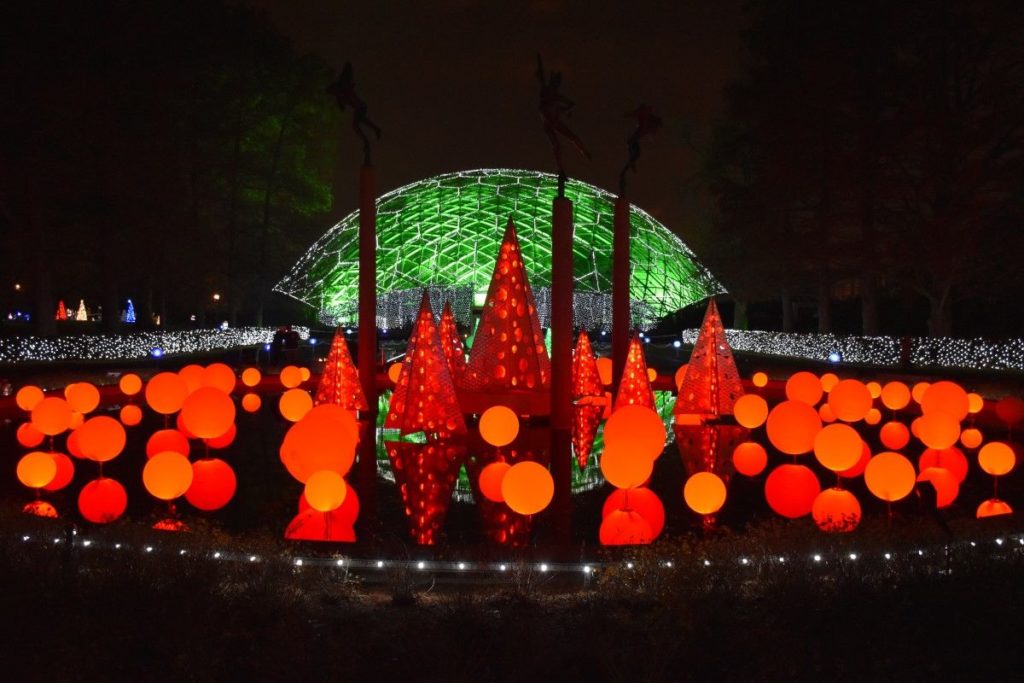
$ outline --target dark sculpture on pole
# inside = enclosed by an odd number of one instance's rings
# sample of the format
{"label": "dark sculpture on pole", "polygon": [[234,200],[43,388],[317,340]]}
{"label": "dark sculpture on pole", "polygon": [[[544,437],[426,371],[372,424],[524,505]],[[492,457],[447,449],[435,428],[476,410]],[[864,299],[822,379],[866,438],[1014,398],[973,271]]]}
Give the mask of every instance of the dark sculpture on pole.
{"label": "dark sculpture on pole", "polygon": [[381,135],[381,129],[367,117],[367,104],[356,94],[351,62],[346,62],[337,80],[328,87],[327,91],[335,96],[338,107],[341,111],[345,111],[347,107],[351,107],[353,111],[352,127],[363,143],[364,165],[370,166],[370,141],[363,126],[370,128],[379,142]]}
{"label": "dark sculpture on pole", "polygon": [[562,120],[563,116],[570,116],[575,103],[563,95],[560,90],[562,78],[561,72],[552,72],[546,78],[542,58],[538,52],[536,76],[540,85],[539,100],[539,109],[546,134],[553,150],[558,170],[558,197],[564,196],[564,188],[567,177],[562,159],[559,135],[563,136],[572,143],[586,159],[591,159],[590,154],[580,139]]}
{"label": "dark sculpture on pole", "polygon": [[619,195],[625,194],[626,176],[628,170],[636,171],[636,162],[640,155],[640,140],[644,137],[654,134],[661,128],[661,118],[654,114],[652,107],[643,103],[633,111],[625,114],[625,116],[636,119],[636,127],[627,142],[629,154],[628,160],[620,172],[619,185]]}

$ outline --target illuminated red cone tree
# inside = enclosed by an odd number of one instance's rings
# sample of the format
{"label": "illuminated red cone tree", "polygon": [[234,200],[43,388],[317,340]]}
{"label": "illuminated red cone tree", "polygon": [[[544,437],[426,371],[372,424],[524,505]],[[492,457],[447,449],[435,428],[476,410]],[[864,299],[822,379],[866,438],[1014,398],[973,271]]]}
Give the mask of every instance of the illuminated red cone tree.
{"label": "illuminated red cone tree", "polygon": [[328,403],[337,405],[348,411],[366,411],[368,406],[359,379],[358,370],[352,360],[344,333],[339,328],[335,333],[315,397],[315,405]]}
{"label": "illuminated red cone tree", "polygon": [[472,391],[503,392],[521,390],[547,393],[550,381],[550,361],[545,347],[533,296],[527,280],[526,271],[513,222],[510,217],[505,232],[465,374],[459,386]]}
{"label": "illuminated red cone tree", "polygon": [[427,293],[424,291],[420,310],[408,344],[399,379],[389,404],[389,409],[385,421],[385,428],[397,428],[404,434],[421,431],[429,435],[445,436],[456,433],[466,433],[466,427],[457,399],[455,389],[442,348],[440,338]]}
{"label": "illuminated red cone tree", "polygon": [[58,305],[57,312],[56,310],[55,320],[60,321],[67,321],[68,317],[67,310],[63,300],[59,300]]}
{"label": "illuminated red cone tree", "polygon": [[448,363],[449,370],[454,382],[458,384],[466,368],[465,349],[457,328],[455,319],[451,309],[450,302],[446,301],[443,310],[439,324],[439,333],[443,352]]}
{"label": "illuminated red cone tree", "polygon": [[585,397],[603,396],[603,386],[600,380],[595,357],[588,334],[581,330],[578,336],[576,346],[573,353],[573,399],[578,400]]}
{"label": "illuminated red cone tree", "polygon": [[578,405],[574,407],[572,433],[572,445],[578,466],[582,470],[586,467],[591,451],[604,408],[602,405]]}
{"label": "illuminated red cone tree", "polygon": [[654,395],[650,385],[643,348],[638,336],[635,332],[630,341],[624,368],[615,399],[613,410],[630,405],[641,405],[649,408],[656,409]]}
{"label": "illuminated red cone tree", "polygon": [[731,415],[736,401],[744,392],[714,299],[710,299],[686,372],[680,386],[674,414],[691,414],[713,419],[722,415]]}
{"label": "illuminated red cone tree", "polygon": [[416,543],[422,545],[435,545],[439,540],[458,476],[465,454],[465,446],[450,443],[435,443],[385,442],[393,473],[402,498],[411,536]]}

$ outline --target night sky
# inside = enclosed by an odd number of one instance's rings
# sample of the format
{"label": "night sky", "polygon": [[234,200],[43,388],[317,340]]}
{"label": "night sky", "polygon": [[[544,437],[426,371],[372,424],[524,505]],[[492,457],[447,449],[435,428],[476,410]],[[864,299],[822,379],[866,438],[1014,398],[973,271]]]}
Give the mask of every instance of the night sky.
{"label": "night sky", "polygon": [[[685,238],[701,219],[688,182],[697,166],[690,140],[703,140],[722,104],[722,88],[737,72],[742,17],[740,0],[688,3],[561,2],[556,0],[521,2],[318,2],[307,0],[248,0],[249,5],[264,9],[301,52],[317,52],[338,70],[347,59],[353,62],[358,93],[369,104],[369,117],[382,127],[385,135],[373,154],[381,193],[438,173],[481,167],[512,167],[554,171],[555,167],[537,112],[534,52],[542,52],[547,68],[564,72],[563,92],[578,104],[569,123],[594,154],[590,163],[565,148],[568,174],[614,192],[633,123],[623,115],[643,101],[652,105],[665,123],[655,138],[644,142],[638,175],[631,182],[630,198]],[[360,159],[357,140],[346,127],[344,132],[351,159],[344,159],[345,181],[353,188],[344,213],[356,207],[356,173]]]}

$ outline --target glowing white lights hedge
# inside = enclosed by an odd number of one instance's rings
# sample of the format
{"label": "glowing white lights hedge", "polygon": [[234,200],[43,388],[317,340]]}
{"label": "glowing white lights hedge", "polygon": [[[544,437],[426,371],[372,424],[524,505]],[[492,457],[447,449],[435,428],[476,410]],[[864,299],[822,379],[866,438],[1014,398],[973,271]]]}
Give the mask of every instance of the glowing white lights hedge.
{"label": "glowing white lights hedge", "polygon": [[[901,363],[901,338],[881,336],[872,337],[749,331],[729,329],[726,333],[729,344],[734,350],[823,361],[898,367]],[[1024,337],[998,342],[978,338],[970,339],[916,337],[911,339],[910,362],[915,367],[953,368],[987,370],[1024,370]],[[696,341],[698,329],[684,330],[681,336],[682,343],[692,344]]]}
{"label": "glowing white lights hedge", "polygon": [[[241,328],[192,330],[164,332],[146,332],[117,335],[76,335],[47,338],[29,336],[0,338],[0,362],[9,363],[66,360],[123,360],[144,358],[148,356],[161,356],[207,352],[270,343],[277,328],[265,327],[243,327]],[[309,329],[305,327],[293,327],[302,339],[309,339]]]}

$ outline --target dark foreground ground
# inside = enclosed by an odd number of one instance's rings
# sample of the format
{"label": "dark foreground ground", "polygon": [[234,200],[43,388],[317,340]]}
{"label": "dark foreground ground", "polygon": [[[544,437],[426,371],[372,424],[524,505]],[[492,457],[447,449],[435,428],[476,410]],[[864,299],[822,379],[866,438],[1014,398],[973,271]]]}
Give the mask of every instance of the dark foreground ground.
{"label": "dark foreground ground", "polygon": [[[0,536],[0,652],[6,681],[292,680],[581,681],[738,680],[1019,680],[1024,622],[1024,548],[1012,519],[956,524],[953,544],[914,523],[865,530],[853,541],[777,523],[735,536],[666,539],[651,548],[607,554],[605,566],[588,582],[516,567],[500,580],[441,584],[434,579],[398,569],[373,578],[322,566],[296,567],[288,549],[266,544],[257,563],[212,561],[209,553],[224,540],[198,532],[183,537],[191,550],[183,557],[161,545],[156,553],[138,552],[154,532],[125,530],[126,546],[118,552],[21,541],[22,529],[41,537],[47,529],[30,520],[17,530],[8,518]],[[825,561],[815,564],[807,553],[821,551]]]}

